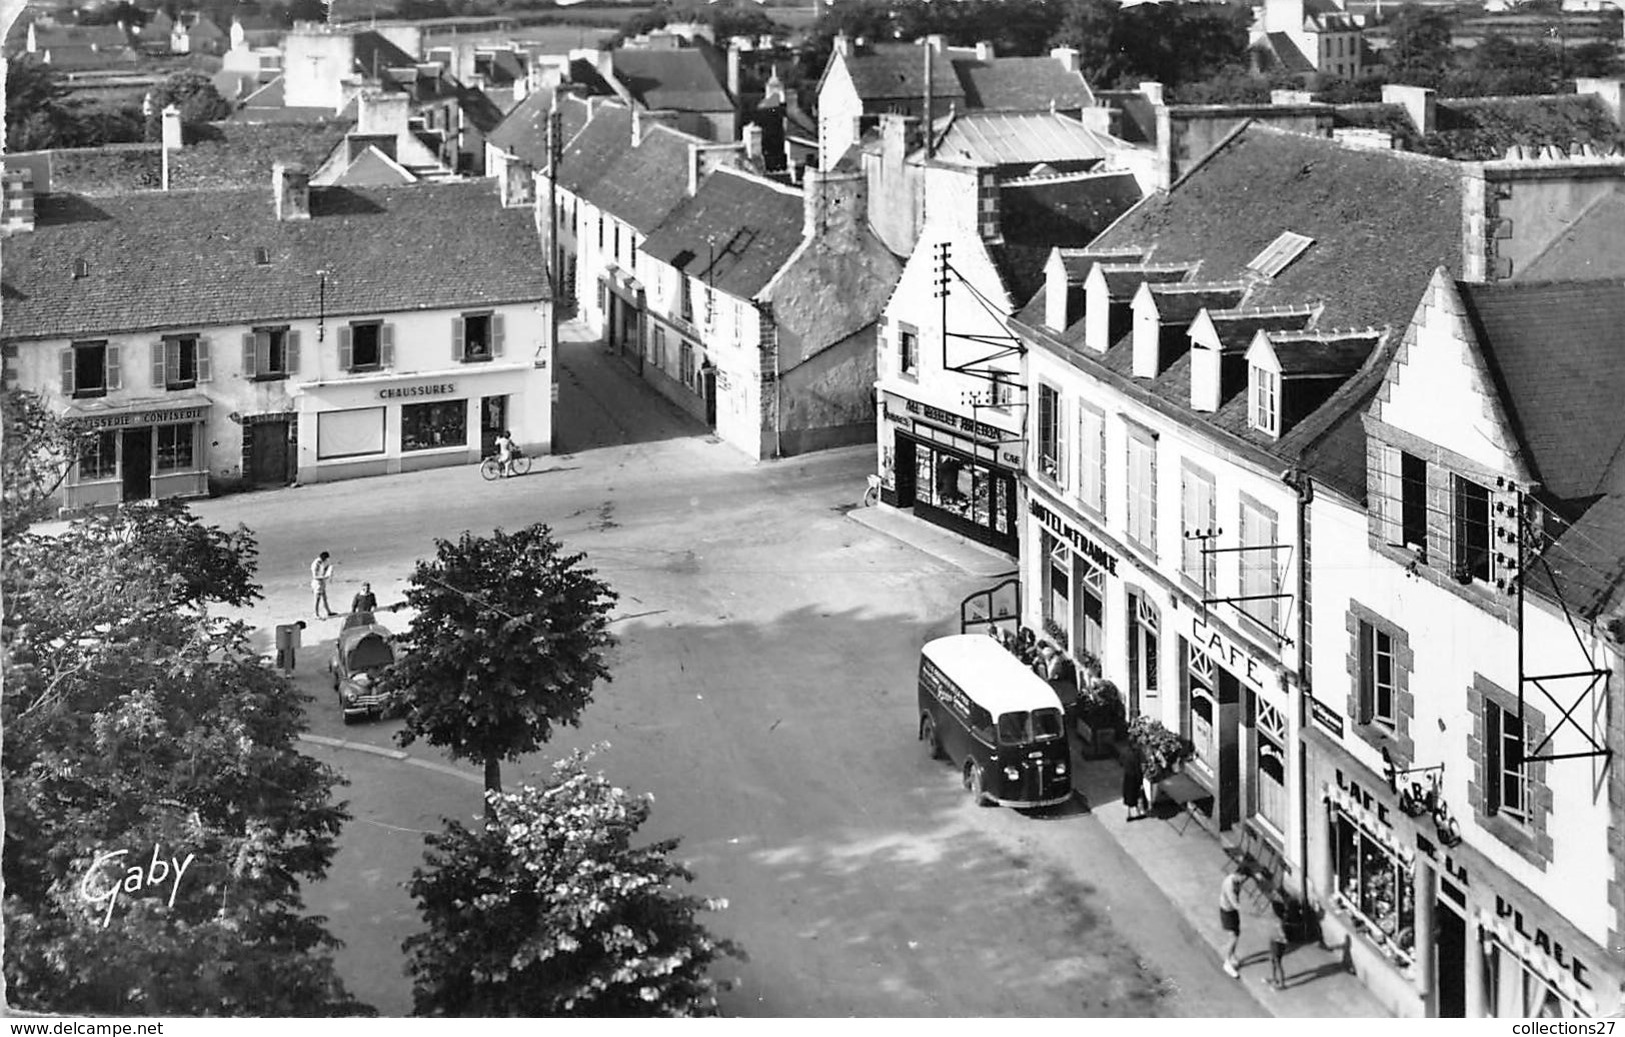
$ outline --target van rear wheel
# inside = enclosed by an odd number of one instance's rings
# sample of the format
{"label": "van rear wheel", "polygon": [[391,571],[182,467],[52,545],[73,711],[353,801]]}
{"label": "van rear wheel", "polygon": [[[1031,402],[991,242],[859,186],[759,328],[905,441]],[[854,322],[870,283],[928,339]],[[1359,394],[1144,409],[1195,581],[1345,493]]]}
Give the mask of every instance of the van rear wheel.
{"label": "van rear wheel", "polygon": [[989,806],[990,801],[985,791],[983,770],[979,763],[972,762],[967,765],[964,777],[965,788],[970,792],[974,803],[978,806]]}
{"label": "van rear wheel", "polygon": [[929,757],[934,760],[941,760],[944,756],[943,747],[933,718],[928,715],[922,719],[921,730],[921,736],[927,744]]}

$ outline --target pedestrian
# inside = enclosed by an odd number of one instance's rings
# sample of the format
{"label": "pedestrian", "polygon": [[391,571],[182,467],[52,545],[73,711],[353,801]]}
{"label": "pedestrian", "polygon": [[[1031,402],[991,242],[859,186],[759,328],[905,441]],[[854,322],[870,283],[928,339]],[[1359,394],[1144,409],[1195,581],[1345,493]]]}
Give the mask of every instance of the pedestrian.
{"label": "pedestrian", "polygon": [[1143,788],[1144,778],[1143,766],[1138,748],[1131,746],[1128,751],[1124,766],[1121,788],[1123,802],[1127,812],[1127,820],[1131,822],[1142,818],[1147,813]]}
{"label": "pedestrian", "polygon": [[499,463],[498,469],[500,477],[506,478],[509,474],[517,449],[509,430],[503,429],[495,441]]}
{"label": "pedestrian", "polygon": [[373,612],[377,610],[377,598],[371,591],[369,582],[363,582],[360,592],[355,595],[352,601],[350,609],[351,613],[364,612]]}
{"label": "pedestrian", "polygon": [[318,619],[330,617],[334,614],[328,600],[328,585],[333,575],[333,565],[328,551],[322,551],[313,561],[310,566],[315,614]]}
{"label": "pedestrian", "polygon": [[1249,874],[1247,868],[1243,867],[1233,872],[1227,873],[1221,882],[1219,896],[1219,910],[1221,925],[1228,938],[1223,965],[1224,971],[1233,978],[1239,978],[1239,966],[1236,956],[1241,931],[1240,902],[1241,893]]}
{"label": "pedestrian", "polygon": [[1271,977],[1266,981],[1272,988],[1280,990],[1285,988],[1284,956],[1289,946],[1286,928],[1287,904],[1278,893],[1270,899],[1272,912],[1269,922],[1269,943],[1271,970]]}

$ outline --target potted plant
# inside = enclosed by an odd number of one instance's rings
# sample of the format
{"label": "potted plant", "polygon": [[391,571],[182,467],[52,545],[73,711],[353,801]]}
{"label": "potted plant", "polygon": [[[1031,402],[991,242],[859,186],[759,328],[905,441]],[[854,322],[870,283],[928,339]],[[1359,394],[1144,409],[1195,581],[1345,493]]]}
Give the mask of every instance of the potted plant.
{"label": "potted plant", "polygon": [[1075,713],[1084,755],[1088,758],[1099,758],[1111,755],[1117,735],[1125,729],[1125,711],[1122,697],[1113,683],[1096,677],[1080,687]]}
{"label": "potted plant", "polygon": [[1128,724],[1127,739],[1139,754],[1146,779],[1153,783],[1162,781],[1173,775],[1184,763],[1194,757],[1195,749],[1191,741],[1181,737],[1157,720],[1144,716],[1137,716]]}

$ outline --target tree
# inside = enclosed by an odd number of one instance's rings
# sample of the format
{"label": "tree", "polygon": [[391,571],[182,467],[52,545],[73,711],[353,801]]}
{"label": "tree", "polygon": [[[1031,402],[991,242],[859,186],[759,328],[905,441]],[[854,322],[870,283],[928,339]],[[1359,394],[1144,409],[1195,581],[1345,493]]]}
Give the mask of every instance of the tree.
{"label": "tree", "polygon": [[172,74],[152,92],[151,112],[147,117],[147,136],[149,140],[158,140],[161,135],[162,110],[171,104],[178,108],[183,126],[193,126],[223,120],[231,115],[233,108],[219,93],[208,76],[195,70],[187,69]]}
{"label": "tree", "polygon": [[603,656],[613,639],[606,626],[617,595],[582,564],[584,554],[565,554],[546,524],[535,524],[510,534],[498,529],[489,538],[464,533],[458,542],[436,539],[436,558],[418,562],[404,599],[416,612],[409,632],[400,640],[407,653],[384,675],[383,690],[405,708],[405,725],[397,737],[404,747],[420,737],[458,758],[482,762],[487,791],[500,792],[500,763],[534,751],[550,739],[555,724],[577,725],[596,681],[612,679]]}
{"label": "tree", "polygon": [[73,145],[77,138],[76,106],[70,101],[57,71],[32,56],[20,55],[7,62],[5,77],[7,148],[14,151],[38,150]]}
{"label": "tree", "polygon": [[39,396],[29,391],[12,389],[0,393],[0,423],[4,424],[0,438],[0,470],[4,471],[0,532],[9,537],[25,532],[31,524],[49,515],[53,509],[52,501],[77,457],[78,437],[74,429],[47,408]]}
{"label": "tree", "polygon": [[700,910],[723,910],[727,902],[677,894],[674,885],[693,881],[691,870],[669,858],[679,842],[673,838],[636,848],[631,841],[650,814],[652,798],[632,795],[584,767],[590,756],[577,751],[554,765],[550,780],[541,788],[526,786],[511,796],[487,792],[493,816],[477,834],[452,821],[443,834],[429,837],[428,867],[415,869],[408,889],[423,916],[427,929],[403,942],[413,980],[414,1014],[441,1016],[685,1016],[714,1014],[717,985],[706,975],[711,964],[722,956],[745,957],[736,945],[709,933],[696,917]]}
{"label": "tree", "polygon": [[1391,41],[1384,55],[1390,82],[1435,87],[1452,66],[1453,56],[1450,16],[1445,12],[1408,3],[1388,22]]}
{"label": "tree", "polygon": [[228,533],[201,525],[182,506],[130,506],[80,521],[56,538],[19,534],[4,544],[4,682],[0,714],[7,736],[4,746],[6,980],[13,1004],[38,1011],[125,1015],[349,1015],[369,1012],[348,994],[334,971],[325,919],[304,915],[301,886],[326,874],[347,811],[331,799],[340,776],[297,750],[296,735],[305,728],[304,697],[249,649],[244,626],[208,617],[209,604],[253,599],[253,538],[244,530]]}
{"label": "tree", "polygon": [[1103,87],[1116,83],[1122,71],[1122,56],[1116,42],[1117,32],[1116,26],[1120,11],[1117,0],[1072,0],[1066,5],[1065,14],[1049,42],[1050,47],[1068,47],[1079,51],[1080,69],[1088,83]]}

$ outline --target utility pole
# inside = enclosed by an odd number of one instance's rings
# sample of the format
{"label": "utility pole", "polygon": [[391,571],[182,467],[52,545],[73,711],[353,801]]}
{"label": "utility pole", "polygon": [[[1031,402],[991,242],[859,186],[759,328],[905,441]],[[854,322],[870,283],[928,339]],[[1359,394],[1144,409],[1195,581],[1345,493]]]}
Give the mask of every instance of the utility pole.
{"label": "utility pole", "polygon": [[561,116],[558,106],[558,97],[556,87],[551,100],[547,124],[548,170],[548,275],[552,299],[550,309],[550,339],[556,357],[558,346],[559,307],[563,304],[563,286],[560,272],[561,254],[558,243],[557,188],[556,184],[562,151]]}

